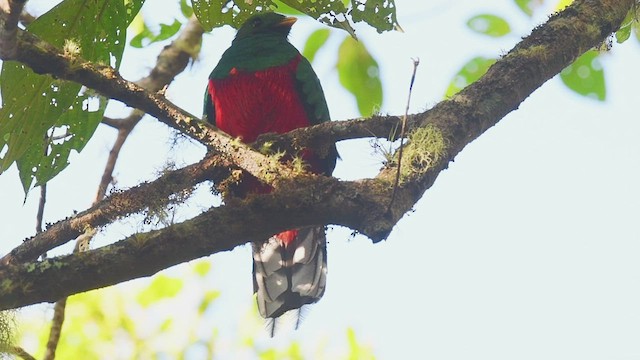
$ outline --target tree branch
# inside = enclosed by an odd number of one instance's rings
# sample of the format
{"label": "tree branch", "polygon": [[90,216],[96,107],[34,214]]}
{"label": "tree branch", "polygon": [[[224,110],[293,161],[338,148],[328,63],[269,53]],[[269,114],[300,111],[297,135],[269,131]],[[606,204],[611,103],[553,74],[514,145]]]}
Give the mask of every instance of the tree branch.
{"label": "tree branch", "polygon": [[[257,196],[228,205],[212,209],[190,220],[159,230],[136,234],[110,245],[85,252],[17,265],[0,267],[0,309],[11,308],[46,301],[52,301],[79,292],[115,284],[133,278],[148,276],[167,267],[216,252],[229,250],[249,239],[265,238],[269,235],[293,227],[332,223],[344,225],[356,229],[368,229],[371,225],[370,219],[378,224],[389,196],[391,187],[381,189],[373,180],[354,182],[340,182],[332,178],[310,175],[289,184],[285,189],[277,189],[272,194]],[[372,232],[368,235],[375,239],[376,234]],[[388,219],[394,223],[398,219]]]}
{"label": "tree branch", "polygon": [[228,177],[230,163],[217,156],[209,156],[199,162],[168,173],[150,183],[144,183],[126,191],[115,193],[88,209],[74,216],[56,223],[43,232],[25,241],[0,260],[0,265],[14,264],[34,260],[41,254],[74,239],[84,232],[85,227],[98,227],[103,226],[123,217],[151,208],[161,206],[168,201],[169,196],[208,180],[219,182]]}
{"label": "tree branch", "polygon": [[27,0],[0,0],[0,59],[5,60],[10,60],[15,58],[17,50],[16,44],[17,46],[16,35],[18,30],[17,26],[23,9]]}
{"label": "tree branch", "polygon": [[[399,219],[413,206],[433,183],[441,170],[468,144],[514,109],[537,88],[560,71],[586,50],[597,45],[618,28],[624,17],[633,4],[633,0],[584,0],[576,2],[561,13],[553,16],[490,68],[482,78],[448,100],[442,102],[427,112],[410,117],[407,124],[409,129],[430,131],[429,136],[442,137],[444,146],[436,154],[431,147],[409,139],[408,146],[413,146],[412,151],[422,151],[431,162],[425,163],[417,160],[403,161],[403,177],[392,207],[386,212],[395,173],[393,168],[383,169],[375,179],[348,182],[304,173],[291,179],[284,178],[272,193],[229,202],[225,205],[208,211],[190,220],[159,230],[135,235],[111,245],[84,253],[65,256],[38,262],[0,267],[0,310],[45,301],[52,301],[66,295],[110,285],[134,278],[150,275],[169,266],[213,253],[228,250],[251,239],[260,239],[283,230],[303,226],[330,224],[344,225],[363,233],[376,242],[385,238]],[[359,121],[367,126],[357,125],[358,131],[365,132],[369,122]],[[144,184],[146,191],[158,191],[153,184]],[[334,132],[326,131],[327,136],[336,136]],[[312,132],[324,127],[320,126],[307,131]],[[50,241],[60,241],[54,236]]]}
{"label": "tree branch", "polygon": [[15,355],[25,360],[36,360],[35,357],[34,357],[27,352],[21,347],[17,346],[15,346],[7,350],[7,353]]}

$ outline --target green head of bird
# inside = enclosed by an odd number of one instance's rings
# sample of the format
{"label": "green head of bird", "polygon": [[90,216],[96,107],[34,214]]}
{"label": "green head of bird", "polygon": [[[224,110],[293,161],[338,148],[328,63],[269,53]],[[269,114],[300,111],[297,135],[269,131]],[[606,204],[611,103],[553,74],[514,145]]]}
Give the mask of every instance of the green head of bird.
{"label": "green head of bird", "polygon": [[240,40],[260,36],[273,36],[285,38],[288,36],[292,26],[296,21],[297,19],[293,17],[288,17],[272,12],[266,12],[254,15],[245,21],[245,22],[240,28],[236,36],[236,40]]}

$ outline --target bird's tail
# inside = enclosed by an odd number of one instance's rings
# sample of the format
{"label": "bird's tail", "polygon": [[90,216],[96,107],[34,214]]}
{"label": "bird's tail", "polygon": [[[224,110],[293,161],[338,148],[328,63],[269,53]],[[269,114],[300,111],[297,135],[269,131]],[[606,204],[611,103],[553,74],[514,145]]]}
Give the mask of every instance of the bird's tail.
{"label": "bird's tail", "polygon": [[311,227],[294,230],[289,230],[273,236],[267,242],[253,245],[254,269],[254,291],[257,295],[257,300],[259,311],[262,317],[276,319],[288,311],[301,308],[304,304],[310,304],[318,301],[324,293],[326,282],[327,267],[326,240],[324,227]]}

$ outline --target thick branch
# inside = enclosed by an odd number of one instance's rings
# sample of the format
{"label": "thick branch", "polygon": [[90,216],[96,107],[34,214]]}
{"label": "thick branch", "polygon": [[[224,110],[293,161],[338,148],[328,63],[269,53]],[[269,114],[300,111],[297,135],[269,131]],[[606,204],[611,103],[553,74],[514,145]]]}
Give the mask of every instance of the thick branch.
{"label": "thick branch", "polygon": [[0,309],[12,308],[45,301],[53,301],[68,295],[114,284],[133,278],[147,276],[170,266],[216,252],[229,250],[249,239],[259,239],[291,227],[332,223],[341,224],[356,229],[368,227],[370,219],[378,222],[384,210],[383,204],[389,196],[390,187],[382,189],[372,181],[340,182],[332,178],[309,176],[269,195],[258,196],[226,206],[212,209],[192,219],[165,229],[137,234],[111,245],[94,250],[25,264],[0,267]]}

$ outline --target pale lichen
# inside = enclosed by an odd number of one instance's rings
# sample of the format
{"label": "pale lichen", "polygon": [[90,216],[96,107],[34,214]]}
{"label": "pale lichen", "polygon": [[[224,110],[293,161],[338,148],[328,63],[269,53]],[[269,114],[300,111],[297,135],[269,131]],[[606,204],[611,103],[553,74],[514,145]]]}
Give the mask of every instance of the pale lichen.
{"label": "pale lichen", "polygon": [[[146,203],[147,207],[144,211],[144,216],[143,223],[148,225],[151,224],[168,226],[173,225],[177,210],[179,206],[186,203],[194,193],[194,188],[189,186],[181,186],[176,183],[170,185],[175,186],[178,190],[167,196],[152,196],[148,197]],[[169,160],[157,174],[158,178],[169,174],[177,168],[176,164]]]}
{"label": "pale lichen", "polygon": [[81,48],[79,44],[76,40],[70,39],[65,39],[65,42],[63,48],[63,52],[65,57],[72,61],[78,58],[81,52]]}
{"label": "pale lichen", "polygon": [[403,155],[401,173],[401,180],[405,180],[425,173],[444,156],[446,150],[447,142],[441,131],[433,125],[427,125],[426,127],[418,128],[409,135],[408,143],[403,150]]}
{"label": "pale lichen", "polygon": [[0,354],[7,353],[11,353],[11,350],[14,345],[15,339],[16,324],[15,321],[15,311],[0,311]]}

